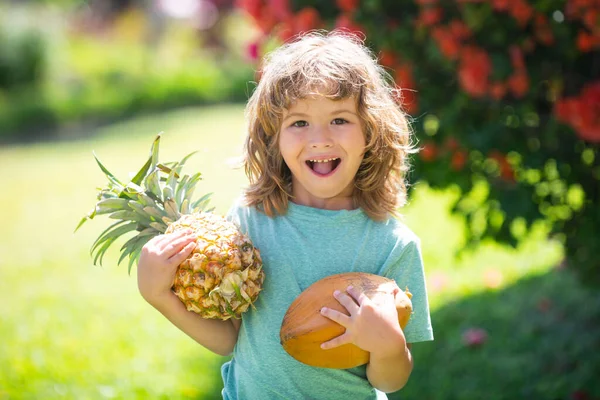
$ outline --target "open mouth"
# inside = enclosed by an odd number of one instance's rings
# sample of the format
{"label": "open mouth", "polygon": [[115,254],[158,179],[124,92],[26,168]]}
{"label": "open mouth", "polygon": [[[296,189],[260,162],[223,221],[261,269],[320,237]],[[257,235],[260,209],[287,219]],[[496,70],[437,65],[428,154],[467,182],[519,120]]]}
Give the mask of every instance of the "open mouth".
{"label": "open mouth", "polygon": [[334,172],[341,162],[341,158],[328,158],[330,159],[308,160],[307,159],[306,163],[312,171],[321,176],[326,176]]}

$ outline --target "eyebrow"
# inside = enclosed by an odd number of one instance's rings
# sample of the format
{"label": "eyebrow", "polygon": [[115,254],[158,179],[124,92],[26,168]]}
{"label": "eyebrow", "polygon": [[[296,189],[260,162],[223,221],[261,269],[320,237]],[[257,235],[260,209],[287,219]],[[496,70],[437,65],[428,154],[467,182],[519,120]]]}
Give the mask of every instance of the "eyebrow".
{"label": "eyebrow", "polygon": [[[307,114],[296,112],[295,112],[287,115],[283,120],[284,121],[285,121],[293,117],[297,117],[304,118],[310,116]],[[347,109],[341,109],[333,112],[329,115],[336,115],[344,113],[348,113],[356,116],[357,114]]]}

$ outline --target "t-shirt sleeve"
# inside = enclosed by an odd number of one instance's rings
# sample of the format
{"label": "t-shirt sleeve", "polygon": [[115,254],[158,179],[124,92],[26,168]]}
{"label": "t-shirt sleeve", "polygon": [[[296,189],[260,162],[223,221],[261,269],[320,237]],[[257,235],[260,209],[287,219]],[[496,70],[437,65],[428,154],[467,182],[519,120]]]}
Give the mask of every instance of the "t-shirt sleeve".
{"label": "t-shirt sleeve", "polygon": [[406,242],[398,244],[380,271],[380,275],[390,278],[395,280],[400,289],[404,290],[407,289],[412,295],[411,299],[413,311],[408,323],[404,330],[407,343],[412,343],[433,340],[433,332],[431,322],[423,264],[420,246],[420,242],[417,237]]}

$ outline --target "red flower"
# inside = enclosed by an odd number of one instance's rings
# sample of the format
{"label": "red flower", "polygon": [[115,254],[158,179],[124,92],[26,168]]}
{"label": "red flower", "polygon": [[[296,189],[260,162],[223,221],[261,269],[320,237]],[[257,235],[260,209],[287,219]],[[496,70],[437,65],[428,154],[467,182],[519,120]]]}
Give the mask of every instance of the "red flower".
{"label": "red flower", "polygon": [[434,142],[428,142],[423,145],[423,146],[419,154],[420,157],[423,161],[428,162],[434,161],[438,154],[438,150],[437,147]]}
{"label": "red flower", "polygon": [[506,85],[501,82],[495,82],[490,85],[490,94],[493,99],[498,100],[502,99],[505,96],[507,89]]}
{"label": "red flower", "polygon": [[600,14],[600,10],[598,9],[591,9],[590,7],[584,15],[583,14],[582,21],[583,21],[585,26],[592,31],[595,31],[597,34],[600,27],[600,20],[599,22]]}
{"label": "red flower", "polygon": [[450,163],[451,168],[456,171],[459,171],[463,169],[466,163],[467,159],[467,153],[463,150],[456,150],[452,155]]}
{"label": "red flower", "polygon": [[458,40],[462,40],[466,39],[470,37],[472,33],[469,27],[462,21],[457,19],[453,19],[449,24],[449,28],[452,35]]}
{"label": "red flower", "polygon": [[321,21],[320,16],[317,10],[311,7],[306,7],[302,9],[295,15],[294,22],[295,33],[299,33],[309,31],[321,27]]}
{"label": "red flower", "polygon": [[365,29],[360,25],[353,21],[349,15],[344,13],[339,16],[336,20],[335,25],[336,28],[344,30],[351,33],[358,34],[364,36]]}
{"label": "red flower", "polygon": [[268,33],[277,25],[278,21],[272,9],[268,7],[264,7],[261,11],[260,16],[255,20],[258,26],[264,33]]}
{"label": "red flower", "polygon": [[263,6],[262,4],[262,0],[237,0],[236,3],[237,7],[241,8],[247,12],[256,20],[260,19],[261,11]]}
{"label": "red flower", "polygon": [[509,49],[510,59],[511,57],[511,63],[514,69],[523,69],[525,68],[525,64],[523,55],[522,51],[518,46],[514,45],[512,45]]}
{"label": "red flower", "polygon": [[258,42],[251,42],[247,47],[247,54],[248,58],[252,61],[256,61],[258,59],[259,55],[259,46]]}
{"label": "red flower", "polygon": [[554,109],[554,113],[557,118],[557,120],[568,125],[571,121],[571,117],[577,113],[579,100],[574,98],[564,98],[556,101]]}
{"label": "red flower", "polygon": [[340,10],[344,11],[342,12],[352,13],[358,8],[360,1],[361,0],[336,0],[336,4]]}
{"label": "red flower", "polygon": [[600,143],[600,80],[584,87],[580,96],[578,117],[575,122],[575,127],[578,131],[581,138],[588,141],[596,143]]}
{"label": "red flower", "polygon": [[577,48],[582,52],[589,52],[593,50],[593,48],[597,45],[596,40],[596,38],[592,35],[582,30],[583,31],[580,31],[577,37]]}
{"label": "red flower", "polygon": [[533,8],[528,4],[527,4],[525,0],[513,0],[512,5],[509,12],[521,27],[525,27],[533,14]]}
{"label": "red flower", "polygon": [[515,180],[515,174],[513,169],[509,162],[504,154],[497,150],[493,150],[489,153],[488,157],[494,160],[498,163],[500,177],[504,180],[514,182]]}
{"label": "red flower", "polygon": [[442,27],[435,27],[432,32],[432,36],[436,42],[441,53],[447,58],[451,60],[457,59],[460,49],[460,44],[456,38],[446,29]]}
{"label": "red flower", "polygon": [[396,54],[391,50],[390,50],[385,49],[380,51],[380,54],[379,63],[383,66],[390,68],[397,64],[398,60]]}
{"label": "red flower", "polygon": [[268,6],[272,11],[276,18],[280,20],[284,20],[292,16],[292,12],[289,5],[289,0],[268,0]]}
{"label": "red flower", "polygon": [[509,7],[511,1],[509,0],[493,0],[492,2],[492,6],[495,11],[501,11],[499,12],[507,11]]}
{"label": "red flower", "polygon": [[529,86],[529,79],[525,70],[523,69],[519,69],[514,72],[509,78],[507,82],[509,88],[511,92],[516,98],[520,98],[524,96],[528,92]]}
{"label": "red flower", "polygon": [[487,331],[481,328],[470,328],[463,332],[463,336],[462,336],[464,344],[469,347],[477,347],[483,345],[487,341],[488,337]]}
{"label": "red flower", "polygon": [[441,21],[443,13],[442,9],[439,7],[427,7],[421,9],[419,17],[417,23],[418,26],[431,26],[436,24]]}
{"label": "red flower", "polygon": [[488,80],[492,69],[492,63],[487,53],[476,47],[471,46],[462,49],[459,68],[459,82],[465,91],[475,97],[481,97],[487,94],[489,84]]}
{"label": "red flower", "polygon": [[445,148],[451,151],[455,151],[459,146],[459,144],[455,137],[448,137],[444,144]]}

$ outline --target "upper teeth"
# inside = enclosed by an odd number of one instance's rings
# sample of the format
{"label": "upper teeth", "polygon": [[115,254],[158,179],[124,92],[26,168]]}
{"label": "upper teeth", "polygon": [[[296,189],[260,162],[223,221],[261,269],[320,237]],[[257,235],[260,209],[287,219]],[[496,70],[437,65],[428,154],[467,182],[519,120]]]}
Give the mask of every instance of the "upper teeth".
{"label": "upper teeth", "polygon": [[336,160],[338,158],[332,158],[328,159],[314,160],[308,160],[311,162],[318,162],[316,163],[323,162],[328,162]]}

